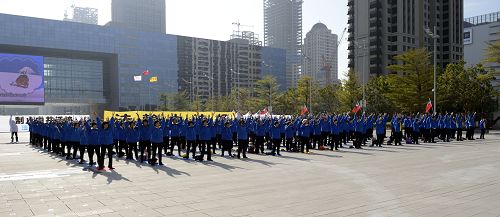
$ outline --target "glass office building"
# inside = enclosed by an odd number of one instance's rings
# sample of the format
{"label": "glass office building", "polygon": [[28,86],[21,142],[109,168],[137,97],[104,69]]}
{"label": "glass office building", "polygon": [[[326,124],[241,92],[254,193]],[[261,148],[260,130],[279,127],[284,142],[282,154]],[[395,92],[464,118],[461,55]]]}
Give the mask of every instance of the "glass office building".
{"label": "glass office building", "polygon": [[[180,36],[170,35],[160,32],[137,31],[132,28],[124,28],[112,22],[105,26],[43,19],[3,14],[0,15],[0,53],[20,54],[40,56],[44,56],[45,92],[45,106],[25,106],[5,105],[0,107],[0,114],[88,114],[94,111],[111,110],[134,110],[142,108],[156,109],[159,104],[159,96],[163,93],[175,93],[186,86],[180,85],[179,72],[179,66],[192,65],[193,58],[183,54],[191,52],[185,49],[179,54],[178,43]],[[262,61],[273,63],[273,73],[280,80],[281,74],[285,75],[285,55],[271,56],[269,61],[263,56]],[[151,73],[141,81],[134,81],[134,77],[142,74],[146,69]],[[218,62],[230,61],[223,55],[218,55]],[[158,77],[158,82],[150,83],[148,79],[153,76]],[[268,48],[274,53],[285,52],[280,49]],[[216,94],[225,95],[228,91],[216,91]],[[221,86],[216,89],[213,90],[225,90]],[[209,40],[215,43],[220,41]]]}

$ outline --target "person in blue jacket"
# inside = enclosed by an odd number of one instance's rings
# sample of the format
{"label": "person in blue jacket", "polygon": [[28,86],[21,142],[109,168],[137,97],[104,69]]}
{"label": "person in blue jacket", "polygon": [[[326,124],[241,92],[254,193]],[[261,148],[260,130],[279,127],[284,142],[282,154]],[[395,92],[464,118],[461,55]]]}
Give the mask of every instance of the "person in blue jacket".
{"label": "person in blue jacket", "polygon": [[193,158],[195,157],[196,151],[196,144],[197,132],[194,121],[193,120],[189,120],[186,128],[184,128],[185,132],[184,133],[186,140],[187,145],[185,146],[187,147],[186,152],[186,156],[184,156],[185,159],[189,159],[190,152],[193,152]]}
{"label": "person in blue jacket", "polygon": [[295,127],[291,120],[287,121],[285,128],[285,147],[287,152],[288,152],[292,151],[293,141],[294,138],[296,133]]}
{"label": "person in blue jacket", "polygon": [[419,144],[420,130],[421,121],[420,121],[419,117],[415,117],[412,124],[413,129],[412,130],[413,135],[412,136],[414,145],[415,144]]}
{"label": "person in blue jacket", "polygon": [[224,157],[224,152],[227,151],[230,157],[233,157],[232,153],[233,143],[232,137],[231,122],[227,121],[226,121],[223,128],[221,128],[221,136],[222,144],[221,156]]}
{"label": "person in blue jacket", "polygon": [[485,139],[484,134],[485,136],[486,126],[486,119],[482,118],[484,119],[481,119],[479,125],[481,133],[480,131],[480,138],[478,139]]}
{"label": "person in blue jacket", "polygon": [[135,121],[133,121],[133,120],[126,124],[126,141],[128,145],[127,146],[127,160],[132,160],[133,158],[132,151],[134,151],[136,161],[137,160],[139,160],[137,146],[138,140],[139,142],[140,132]]}
{"label": "person in blue jacket", "polygon": [[207,151],[207,161],[212,161],[211,156],[211,149],[210,145],[211,137],[211,127],[209,122],[210,121],[205,118],[201,121],[201,125],[199,129],[199,144],[201,148],[201,156],[194,158],[199,161],[203,161],[204,159],[205,151]]}
{"label": "person in blue jacket", "polygon": [[170,143],[169,150],[170,150],[168,154],[169,156],[173,156],[173,151],[175,146],[177,146],[178,150],[178,155],[181,156],[181,149],[182,151],[181,143],[180,139],[181,133],[182,128],[179,123],[179,119],[177,117],[173,117],[171,118],[170,133]]}
{"label": "person in blue jacket", "polygon": [[113,129],[114,123],[114,113],[112,116],[108,123],[108,121],[102,122],[100,118],[98,117],[96,113],[95,112],[98,128],[99,126],[99,138],[100,152],[98,156],[98,160],[101,162],[97,164],[101,164],[100,165],[98,169],[103,171],[104,167],[104,162],[106,154],[107,152],[108,160],[108,169],[112,170],[115,169],[112,164],[112,160],[114,140],[113,131],[115,130]]}
{"label": "person in blue jacket", "polygon": [[[86,148],[87,150],[89,162],[89,166],[93,166],[95,164],[93,160],[94,153],[95,149],[95,147],[96,146],[90,145],[88,137],[89,137],[90,130],[91,130],[89,125],[87,121],[86,121],[79,130],[80,138],[80,145]],[[84,163],[83,159],[83,155],[82,153],[80,164],[82,164]]]}
{"label": "person in blue jacket", "polygon": [[140,157],[140,161],[142,164],[145,160],[144,152],[147,150],[148,154],[147,155],[147,162],[150,163],[151,155],[151,135],[152,125],[149,123],[152,122],[152,118],[149,114],[149,119],[145,119],[141,121],[141,119],[138,113],[137,112],[138,121],[139,123],[143,123],[138,125],[138,127],[140,132],[139,143]]}
{"label": "person in blue jacket", "polygon": [[377,121],[376,124],[376,128],[377,140],[376,145],[381,148],[384,141],[384,137],[385,139],[384,133],[386,130],[386,123],[383,117],[380,116]]}
{"label": "person in blue jacket", "polygon": [[309,124],[309,120],[307,119],[303,119],[301,124],[298,130],[299,131],[299,135],[300,145],[301,149],[300,149],[302,153],[311,153],[309,152],[310,146],[310,138],[312,134],[312,128]]}
{"label": "person in blue jacket", "polygon": [[280,123],[277,121],[276,120],[271,128],[269,129],[273,147],[271,154],[281,156],[280,151],[281,138]]}
{"label": "person in blue jacket", "polygon": [[241,153],[243,154],[243,158],[247,158],[246,154],[248,146],[249,141],[248,134],[249,129],[248,128],[248,121],[247,123],[244,119],[240,119],[239,123],[237,127],[237,131],[238,149],[238,154],[237,156],[239,160]]}
{"label": "person in blue jacket", "polygon": [[164,135],[163,136],[164,129],[163,129],[165,125],[163,120],[162,119],[158,119],[154,121],[154,126],[152,129],[151,133],[152,151],[150,163],[151,166],[154,166],[156,163],[156,153],[158,153],[158,163],[160,166],[164,165],[162,162],[162,155]]}
{"label": "person in blue jacket", "polygon": [[263,155],[264,153],[264,138],[267,127],[268,129],[267,123],[268,122],[261,119],[258,119],[256,122],[255,126],[254,124],[255,130],[255,146],[254,144],[255,150],[255,154],[259,154],[259,150]]}
{"label": "person in blue jacket", "polygon": [[[91,122],[91,120],[90,119],[85,122],[80,134],[81,142],[85,135],[81,135],[84,133],[88,134],[87,135],[87,144],[81,144],[84,148],[86,147],[87,149],[89,160],[90,165],[93,165],[93,158],[95,152],[97,156],[97,162],[99,170],[101,167],[100,155],[101,151],[101,147],[99,141],[99,130],[96,122]],[[79,162],[82,163],[84,162]]]}
{"label": "person in blue jacket", "polygon": [[[68,151],[66,159],[75,159],[76,157],[77,151],[80,151],[80,160],[83,160],[83,152],[85,151],[85,147],[81,147],[80,144],[80,122],[74,122],[72,128],[70,128],[70,140],[71,146],[68,146]],[[72,157],[71,155],[71,147],[73,150]]]}

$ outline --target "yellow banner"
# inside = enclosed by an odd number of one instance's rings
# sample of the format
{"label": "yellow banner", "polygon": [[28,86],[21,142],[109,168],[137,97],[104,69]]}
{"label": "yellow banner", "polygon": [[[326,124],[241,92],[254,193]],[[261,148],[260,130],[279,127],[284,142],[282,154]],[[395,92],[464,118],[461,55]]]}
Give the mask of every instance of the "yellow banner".
{"label": "yellow banner", "polygon": [[206,117],[211,116],[215,117],[219,115],[226,115],[230,117],[234,117],[232,116],[236,114],[232,112],[203,112],[181,111],[134,111],[120,112],[108,111],[104,111],[104,118],[105,120],[109,120],[113,115],[114,114],[115,119],[118,118],[122,118],[126,115],[128,116],[126,117],[136,120],[138,115],[141,119],[149,115],[153,115],[160,116],[162,115],[167,118],[170,117],[177,115],[178,117],[189,118],[190,118],[196,115],[200,116],[202,115]]}
{"label": "yellow banner", "polygon": [[150,78],[150,83],[154,83],[158,81],[158,77],[155,76]]}

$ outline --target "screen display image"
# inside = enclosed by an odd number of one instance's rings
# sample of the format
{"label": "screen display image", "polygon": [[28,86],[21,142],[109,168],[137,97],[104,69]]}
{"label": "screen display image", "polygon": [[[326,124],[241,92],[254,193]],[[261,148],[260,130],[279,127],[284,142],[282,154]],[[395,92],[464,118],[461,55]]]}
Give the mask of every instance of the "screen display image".
{"label": "screen display image", "polygon": [[0,104],[44,104],[44,70],[43,57],[39,56],[34,56],[11,54],[0,54]]}

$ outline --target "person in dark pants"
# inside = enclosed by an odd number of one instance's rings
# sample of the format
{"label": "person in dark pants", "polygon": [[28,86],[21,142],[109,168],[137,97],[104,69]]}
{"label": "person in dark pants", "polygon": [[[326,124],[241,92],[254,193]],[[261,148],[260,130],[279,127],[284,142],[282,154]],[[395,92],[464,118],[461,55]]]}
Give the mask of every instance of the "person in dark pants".
{"label": "person in dark pants", "polygon": [[222,128],[221,129],[221,137],[223,145],[222,150],[221,156],[224,157],[224,152],[227,151],[230,157],[233,157],[231,151],[232,153],[233,143],[232,136],[231,125],[229,121],[228,121],[224,123],[224,127]]}
{"label": "person in dark pants", "polygon": [[112,170],[116,168],[113,167],[113,157],[112,159],[113,152],[114,138],[113,134],[114,128],[113,130],[114,124],[114,113],[109,121],[110,122],[102,122],[100,118],[98,117],[96,113],[93,113],[96,115],[97,125],[100,126],[99,131],[99,142],[101,146],[100,155],[100,166],[97,170],[103,170],[104,168],[104,162],[106,154],[107,152],[108,160],[108,169]]}
{"label": "person in dark pants", "polygon": [[153,127],[151,132],[152,152],[152,158],[149,165],[154,166],[156,163],[156,153],[158,153],[158,163],[160,166],[164,165],[162,162],[162,156],[163,144],[164,134],[163,136],[164,128],[163,130],[164,125],[164,121],[156,120],[154,123],[154,127]]}
{"label": "person in dark pants", "polygon": [[286,151],[289,152],[291,151],[293,139],[296,133],[294,124],[290,121],[288,121],[285,127],[285,137],[286,141],[285,143]]}
{"label": "person in dark pants", "polygon": [[200,142],[199,144],[201,148],[201,156],[195,160],[201,161],[205,160],[204,159],[205,151],[207,152],[207,161],[212,161],[211,156],[211,146],[210,148],[212,130],[209,122],[207,119],[203,119],[201,123],[201,127],[199,129],[199,136]]}
{"label": "person in dark pants", "polygon": [[132,121],[126,126],[126,130],[127,154],[127,160],[132,160],[133,158],[132,151],[134,151],[136,161],[137,160],[139,160],[138,156],[137,143],[139,141],[140,133],[139,129],[135,126],[138,124],[134,121]]}
{"label": "person in dark pants", "polygon": [[255,145],[254,143],[255,150],[255,154],[259,154],[259,150],[263,155],[264,153],[264,141],[265,141],[264,137],[268,127],[267,125],[267,121],[264,121],[260,119],[258,119],[256,124],[255,127]]}
{"label": "person in dark pants", "polygon": [[[80,144],[83,148],[87,147],[87,150],[89,158],[89,164],[94,165],[90,163],[94,163],[93,160],[94,151],[96,152],[98,168],[99,169],[103,168],[101,161],[101,153],[102,149],[101,148],[102,144],[100,143],[99,138],[100,131],[97,126],[97,122],[92,122],[89,126],[90,118],[85,124],[83,128],[82,133],[87,132],[88,139],[88,143],[87,144],[83,143],[82,139]],[[80,138],[84,138],[83,134]],[[83,160],[79,163],[83,164]],[[93,149],[90,151],[89,153],[89,149]],[[85,128],[87,129],[89,130],[85,130]]]}
{"label": "person in dark pants", "polygon": [[[302,121],[302,125],[299,128],[299,134],[301,146],[301,152],[304,153],[311,153],[309,152],[310,146],[310,139],[312,132],[312,128],[309,124],[309,120],[305,119]],[[305,151],[304,149],[305,146]]]}
{"label": "person in dark pants", "polygon": [[277,121],[276,120],[271,128],[269,129],[273,147],[271,154],[281,156],[280,151],[281,138],[280,131],[280,123]]}
{"label": "person in dark pants", "polygon": [[15,142],[18,143],[18,127],[16,121],[15,122],[12,118],[12,114],[10,117],[9,126],[10,124],[11,139],[11,143],[14,143],[14,139],[15,137]]}
{"label": "person in dark pants", "polygon": [[[138,126],[140,133],[139,141],[140,157],[140,161],[142,164],[145,160],[144,152],[147,151],[147,162],[150,163],[151,157],[151,140],[150,142],[151,137],[151,133],[152,125],[148,124],[152,121],[151,116],[149,116],[149,120],[144,119],[143,121],[142,119],[142,124],[140,124]],[[137,114],[137,118],[138,116],[139,123],[141,123],[141,120],[138,113]]]}
{"label": "person in dark pants", "polygon": [[186,139],[186,148],[187,146],[186,152],[186,156],[184,156],[184,159],[189,159],[190,152],[192,151],[193,153],[193,158],[195,157],[196,149],[196,143],[197,133],[195,125],[193,121],[191,120],[190,119],[186,128],[184,128],[185,132],[183,134],[185,135]]}
{"label": "person in dark pants", "polygon": [[480,139],[485,139],[484,134],[485,136],[486,126],[486,119],[482,118],[484,119],[481,119],[479,124],[480,130]]}
{"label": "person in dark pants", "polygon": [[178,156],[181,156],[181,151],[182,149],[180,140],[181,130],[181,126],[180,126],[176,117],[174,117],[171,121],[172,124],[170,125],[171,143],[170,141],[169,151],[170,149],[169,155],[173,156],[173,151],[175,146],[177,146],[178,150]]}
{"label": "person in dark pants", "polygon": [[248,122],[244,121],[246,120],[241,119],[237,127],[237,131],[238,149],[238,153],[237,157],[240,158],[242,153],[243,157],[243,158],[247,158],[246,154],[248,146],[249,140],[248,135],[249,127]]}

